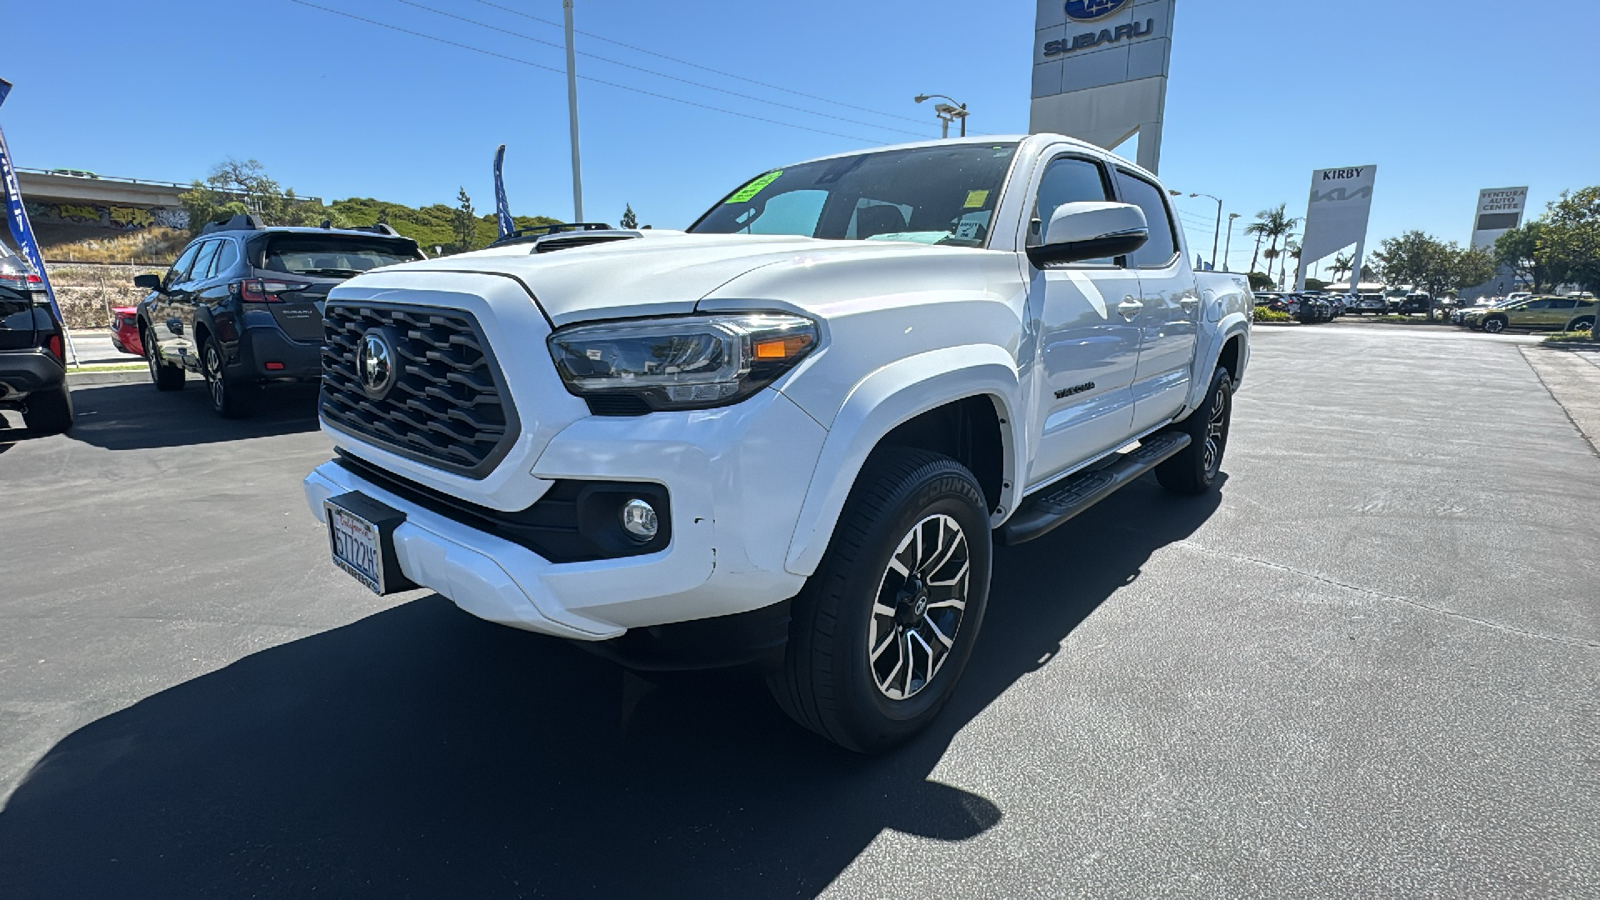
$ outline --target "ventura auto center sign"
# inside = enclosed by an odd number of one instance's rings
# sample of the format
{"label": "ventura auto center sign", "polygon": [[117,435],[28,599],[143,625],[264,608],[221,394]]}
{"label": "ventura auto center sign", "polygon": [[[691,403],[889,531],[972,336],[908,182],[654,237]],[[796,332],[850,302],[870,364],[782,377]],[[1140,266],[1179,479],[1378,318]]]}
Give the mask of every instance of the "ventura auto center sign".
{"label": "ventura auto center sign", "polygon": [[1485,189],[1480,192],[1475,213],[1471,246],[1475,248],[1490,248],[1499,236],[1520,225],[1525,209],[1529,189],[1524,186],[1510,188]]}
{"label": "ventura auto center sign", "polygon": [[1175,0],[1038,0],[1032,76],[1031,131],[1064,133],[1110,149],[1139,134],[1138,162],[1153,170],[1158,167]]}

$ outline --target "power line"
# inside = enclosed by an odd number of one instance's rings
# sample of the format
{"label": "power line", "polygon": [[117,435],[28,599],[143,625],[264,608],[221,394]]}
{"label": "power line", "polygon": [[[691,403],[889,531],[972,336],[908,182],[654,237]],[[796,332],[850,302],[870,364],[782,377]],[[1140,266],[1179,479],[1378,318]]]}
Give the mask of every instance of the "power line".
{"label": "power line", "polygon": [[[404,28],[399,26],[312,3],[307,0],[288,0],[293,3],[398,32],[526,66],[564,75],[565,70]],[[577,76],[586,81],[699,108],[762,122],[869,144],[880,143],[875,140],[767,118],[714,106],[592,77],[593,76]]]}
{"label": "power line", "polygon": [[[931,136],[925,132],[915,132],[895,127],[841,117],[726,89],[657,71],[595,54],[578,51],[579,55],[655,76],[753,101],[852,124],[926,138]],[[532,42],[564,50],[564,45],[486,23],[410,0],[396,0],[400,3],[490,30]]]}
{"label": "power line", "polygon": [[[923,120],[857,106],[839,101],[786,88],[710,67],[629,44],[586,31],[576,30],[579,34],[634,51],[755,85],[867,113],[922,124]],[[479,3],[525,18],[557,27],[564,27],[562,23],[537,16],[487,0],[473,0]]]}

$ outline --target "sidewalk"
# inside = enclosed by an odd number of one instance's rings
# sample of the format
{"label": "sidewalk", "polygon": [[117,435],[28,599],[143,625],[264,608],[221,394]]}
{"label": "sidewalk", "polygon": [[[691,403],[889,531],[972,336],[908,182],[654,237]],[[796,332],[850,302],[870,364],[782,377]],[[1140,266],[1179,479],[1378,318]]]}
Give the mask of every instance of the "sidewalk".
{"label": "sidewalk", "polygon": [[138,363],[142,361],[141,357],[121,352],[114,347],[111,340],[111,332],[107,329],[73,329],[68,332],[72,346],[76,353],[76,362],[82,366],[90,366],[125,363]]}
{"label": "sidewalk", "polygon": [[1600,455],[1600,353],[1591,351],[1555,350],[1541,344],[1518,348],[1555,400],[1564,408],[1572,422],[1587,439],[1596,453]]}

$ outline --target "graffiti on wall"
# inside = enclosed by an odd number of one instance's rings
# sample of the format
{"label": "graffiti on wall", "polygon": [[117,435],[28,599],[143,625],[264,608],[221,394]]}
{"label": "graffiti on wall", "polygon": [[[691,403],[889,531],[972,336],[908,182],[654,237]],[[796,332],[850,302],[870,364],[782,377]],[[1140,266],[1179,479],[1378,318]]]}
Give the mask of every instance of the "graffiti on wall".
{"label": "graffiti on wall", "polygon": [[101,206],[89,204],[27,202],[26,207],[30,218],[34,223],[99,225],[110,229],[127,230],[153,226],[187,229],[189,216],[186,210],[160,207],[154,208],[127,206]]}

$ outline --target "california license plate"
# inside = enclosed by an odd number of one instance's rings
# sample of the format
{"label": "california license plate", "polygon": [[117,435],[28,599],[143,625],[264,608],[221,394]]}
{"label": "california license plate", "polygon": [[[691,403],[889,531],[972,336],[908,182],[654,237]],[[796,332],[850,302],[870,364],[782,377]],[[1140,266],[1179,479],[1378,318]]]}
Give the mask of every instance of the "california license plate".
{"label": "california license plate", "polygon": [[398,570],[392,543],[394,527],[404,520],[404,515],[358,493],[350,493],[331,498],[324,502],[332,562],[376,593],[382,595],[406,589],[412,586]]}

